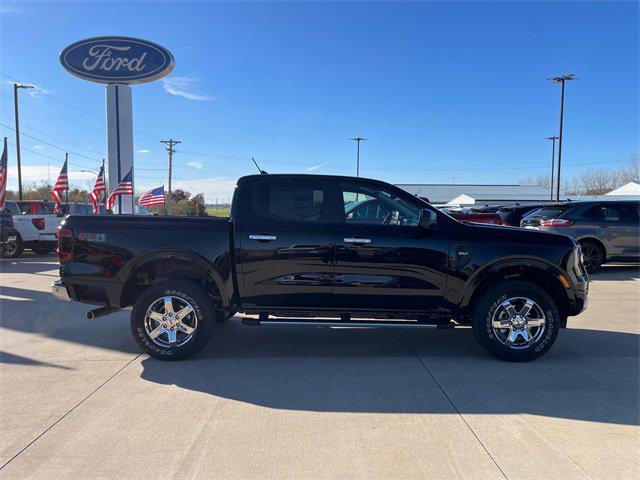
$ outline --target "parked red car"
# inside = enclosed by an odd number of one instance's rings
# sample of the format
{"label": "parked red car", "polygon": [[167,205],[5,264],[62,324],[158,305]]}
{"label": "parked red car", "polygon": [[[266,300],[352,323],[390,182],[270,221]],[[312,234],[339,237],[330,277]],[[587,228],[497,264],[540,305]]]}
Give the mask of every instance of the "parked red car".
{"label": "parked red car", "polygon": [[460,221],[465,221],[473,223],[492,224],[502,224],[501,217],[496,213],[470,213],[450,212],[449,215],[456,219]]}

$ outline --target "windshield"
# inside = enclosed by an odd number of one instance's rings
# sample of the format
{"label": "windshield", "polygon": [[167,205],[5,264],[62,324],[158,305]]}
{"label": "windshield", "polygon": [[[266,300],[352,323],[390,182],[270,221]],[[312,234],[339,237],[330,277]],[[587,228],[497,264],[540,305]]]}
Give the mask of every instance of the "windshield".
{"label": "windshield", "polygon": [[527,214],[524,218],[529,219],[534,218],[543,220],[560,217],[563,213],[567,211],[568,207],[564,206],[554,206],[552,207],[545,207],[537,209]]}

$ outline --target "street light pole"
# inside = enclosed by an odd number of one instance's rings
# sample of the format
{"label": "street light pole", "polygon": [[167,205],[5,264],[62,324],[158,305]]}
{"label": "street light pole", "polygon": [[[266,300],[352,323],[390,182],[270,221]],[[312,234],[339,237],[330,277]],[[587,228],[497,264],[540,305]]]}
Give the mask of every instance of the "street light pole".
{"label": "street light pole", "polygon": [[349,139],[357,142],[357,160],[356,173],[356,177],[359,177],[359,173],[360,153],[360,142],[362,141],[366,141],[369,139],[360,137],[357,137]]}
{"label": "street light pole", "polygon": [[557,190],[557,201],[561,200],[560,199],[560,191],[561,169],[561,160],[563,136],[563,114],[564,106],[565,84],[567,81],[578,80],[579,78],[573,74],[569,74],[556,77],[552,77],[547,79],[556,83],[561,83],[561,96],[560,119],[559,135],[558,158]]}
{"label": "street light pole", "polygon": [[16,144],[16,153],[18,176],[18,182],[19,200],[23,200],[22,185],[21,167],[20,146],[19,123],[18,102],[18,89],[22,88],[24,89],[31,88],[35,88],[31,85],[24,85],[15,83],[13,84],[14,94],[14,110],[15,122]]}
{"label": "street light pole", "polygon": [[551,172],[550,193],[550,200],[553,201],[554,184],[555,156],[555,141],[560,137],[554,136],[550,136],[552,137],[546,137],[546,139],[551,140],[552,140],[552,159]]}

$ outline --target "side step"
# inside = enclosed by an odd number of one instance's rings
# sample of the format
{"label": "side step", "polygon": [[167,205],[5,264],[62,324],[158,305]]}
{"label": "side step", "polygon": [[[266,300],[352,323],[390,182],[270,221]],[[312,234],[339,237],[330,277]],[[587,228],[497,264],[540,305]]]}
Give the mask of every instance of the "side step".
{"label": "side step", "polygon": [[248,326],[265,326],[278,325],[301,326],[344,327],[355,328],[359,327],[366,328],[397,328],[432,329],[451,329],[456,326],[453,322],[438,324],[434,324],[405,321],[361,321],[319,320],[278,319],[270,320],[266,320],[250,318],[242,318],[242,324]]}

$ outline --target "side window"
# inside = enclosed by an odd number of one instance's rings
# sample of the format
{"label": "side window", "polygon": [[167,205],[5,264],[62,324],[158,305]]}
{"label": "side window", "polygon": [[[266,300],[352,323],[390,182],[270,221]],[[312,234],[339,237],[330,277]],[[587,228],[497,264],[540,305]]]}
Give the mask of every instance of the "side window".
{"label": "side window", "polygon": [[21,214],[30,214],[31,204],[28,202],[24,203],[23,201],[23,203],[19,203],[18,205]]}
{"label": "side window", "polygon": [[631,205],[622,205],[620,209],[621,216],[620,219],[624,223],[637,225],[640,223],[639,219],[638,210],[636,206],[629,204]]}
{"label": "side window", "polygon": [[286,222],[322,222],[325,206],[325,196],[321,184],[304,183],[284,180],[282,181],[255,182],[253,190],[251,209],[253,213],[267,220]]}
{"label": "side window", "polygon": [[375,186],[345,185],[342,189],[342,198],[344,206],[345,219],[346,223],[359,223],[389,225],[417,225],[420,207],[394,192]]}
{"label": "side window", "polygon": [[601,205],[596,215],[596,220],[603,222],[610,222],[614,223],[620,221],[620,212],[618,207],[611,205]]}

